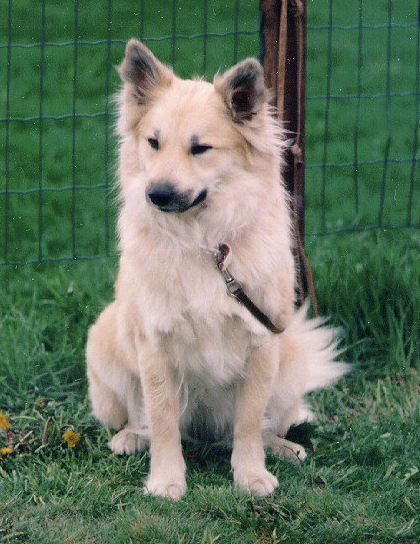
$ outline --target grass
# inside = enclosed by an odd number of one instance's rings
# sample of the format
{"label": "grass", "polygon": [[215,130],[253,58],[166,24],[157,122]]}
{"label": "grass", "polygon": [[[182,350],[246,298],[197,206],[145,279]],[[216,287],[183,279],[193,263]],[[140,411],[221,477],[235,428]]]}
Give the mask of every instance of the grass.
{"label": "grass", "polygon": [[[8,234],[1,247],[3,263],[68,257],[66,261],[0,266],[0,413],[5,414],[13,427],[0,434],[0,450],[13,441],[13,453],[2,452],[0,462],[0,542],[160,542],[164,543],[259,542],[357,543],[419,542],[419,423],[420,295],[419,232],[414,229],[385,229],[305,238],[306,247],[313,270],[320,310],[343,328],[346,359],[354,365],[354,372],[332,389],[313,394],[310,399],[318,414],[318,424],[292,430],[310,451],[309,460],[297,467],[269,455],[268,466],[279,477],[280,487],[270,498],[252,498],[233,490],[228,453],[202,445],[185,445],[189,491],[179,504],[143,496],[140,489],[148,470],[149,454],[117,458],[106,447],[111,434],[92,420],[86,394],[84,348],[88,327],[111,297],[116,258],[72,261],[73,256],[85,257],[114,253],[113,148],[106,92],[117,87],[117,76],[110,67],[121,59],[124,41],[130,36],[154,37],[208,31],[224,35],[236,26],[231,2],[209,2],[207,21],[199,8],[181,9],[174,28],[171,2],[162,2],[152,9],[145,3],[144,26],[139,2],[110,3],[88,0],[79,3],[77,39],[94,43],[77,46],[76,94],[73,85],[74,3],[46,2],[45,41],[70,44],[45,46],[43,92],[39,93],[41,51],[39,47],[13,47],[8,112],[6,87],[0,88],[0,118],[25,119],[9,121],[8,146],[5,130],[0,132],[1,165],[0,174],[9,184],[0,188],[0,232]],[[417,3],[392,4],[393,22],[401,25],[392,29],[389,97],[386,89],[387,1],[363,5],[363,23],[376,27],[362,29],[362,81],[357,81],[359,29],[333,28],[330,91],[328,129],[325,133],[327,44],[328,3],[309,6],[307,134],[306,223],[308,232],[377,225],[382,193],[384,225],[419,221],[418,150],[413,148],[418,98],[413,60],[419,30],[413,24]],[[246,55],[258,53],[258,3],[240,2],[239,29],[250,33],[205,38],[147,41],[157,54],[174,64],[180,75],[223,69]],[[42,7],[32,7],[32,17],[27,17],[28,3],[24,0],[12,0],[11,43],[33,45],[41,40]],[[340,27],[357,25],[359,13],[350,3],[333,2],[333,22]],[[389,158],[406,161],[383,163],[389,111],[391,142]],[[68,429],[81,434],[81,441],[72,449],[62,439]],[[7,37],[7,2],[0,5],[0,36]],[[0,73],[6,74],[7,49],[0,47]],[[107,38],[108,15],[111,21],[112,46],[96,42]],[[360,92],[381,97],[359,99],[350,96]],[[415,182],[411,209],[408,205],[411,181]],[[30,119],[41,114],[60,118]],[[352,141],[357,127],[358,147]]]}
{"label": "grass", "polygon": [[[344,329],[348,351],[347,359],[355,365],[354,373],[334,388],[311,396],[319,417],[317,426],[295,429],[294,434],[310,449],[309,461],[297,467],[270,455],[267,464],[279,478],[280,488],[268,499],[250,498],[232,489],[228,453],[207,447],[186,445],[189,492],[179,504],[142,496],[141,486],[148,469],[148,454],[117,458],[106,447],[110,434],[89,416],[83,358],[86,330],[104,303],[111,298],[114,262],[41,264],[42,274],[29,264],[19,276],[9,277],[9,292],[2,298],[0,310],[3,341],[0,356],[5,365],[0,380],[0,406],[8,417],[15,435],[15,451],[1,460],[0,537],[25,542],[208,542],[344,542],[381,542],[416,541],[420,533],[418,521],[419,439],[418,369],[420,308],[418,252],[419,238],[400,235],[398,247],[395,235],[366,233],[357,237],[357,249],[347,256],[348,237],[336,236],[312,242],[308,248],[316,277],[329,279],[317,282],[321,310],[330,312]],[[68,448],[61,437],[68,428],[82,434],[81,442],[73,449]],[[376,309],[378,298],[383,306]]]}

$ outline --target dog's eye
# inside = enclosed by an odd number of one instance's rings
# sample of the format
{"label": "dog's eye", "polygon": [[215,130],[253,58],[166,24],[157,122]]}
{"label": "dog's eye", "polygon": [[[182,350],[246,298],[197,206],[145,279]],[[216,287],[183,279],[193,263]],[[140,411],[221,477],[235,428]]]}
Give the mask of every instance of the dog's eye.
{"label": "dog's eye", "polygon": [[157,139],[153,138],[149,138],[148,141],[149,144],[151,148],[155,149],[153,150],[158,150],[159,148],[159,143]]}
{"label": "dog's eye", "polygon": [[212,146],[210,145],[204,145],[196,144],[191,147],[191,154],[194,155],[202,154],[211,149],[212,149]]}

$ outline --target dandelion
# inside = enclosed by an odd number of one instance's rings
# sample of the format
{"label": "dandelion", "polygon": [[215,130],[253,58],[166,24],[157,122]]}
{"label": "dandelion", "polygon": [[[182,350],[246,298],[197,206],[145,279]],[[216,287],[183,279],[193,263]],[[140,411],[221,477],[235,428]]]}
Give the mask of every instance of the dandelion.
{"label": "dandelion", "polygon": [[79,442],[81,437],[80,433],[77,433],[71,430],[69,430],[64,432],[63,437],[64,442],[66,442],[66,443],[69,448],[75,448],[75,447]]}
{"label": "dandelion", "polygon": [[12,427],[8,419],[4,414],[0,413],[0,429],[6,430]]}
{"label": "dandelion", "polygon": [[11,454],[13,451],[11,447],[2,447],[4,448],[0,449],[0,458],[2,458],[6,456]]}

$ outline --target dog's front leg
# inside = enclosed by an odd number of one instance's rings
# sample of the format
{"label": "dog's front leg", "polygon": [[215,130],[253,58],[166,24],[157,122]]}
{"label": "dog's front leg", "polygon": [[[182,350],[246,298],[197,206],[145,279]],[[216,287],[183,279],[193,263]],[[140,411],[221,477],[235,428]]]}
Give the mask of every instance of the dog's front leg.
{"label": "dog's front leg", "polygon": [[264,496],[272,492],[278,485],[277,479],[265,469],[265,457],[262,439],[262,426],[264,414],[272,386],[272,382],[279,359],[278,343],[272,342],[255,350],[249,358],[246,377],[238,387],[236,403],[232,458],[231,460],[235,485],[244,490],[253,494]]}
{"label": "dog's front leg", "polygon": [[178,390],[174,374],[165,357],[152,348],[146,349],[139,349],[141,359],[140,364],[140,371],[146,410],[150,425],[150,472],[145,485],[145,492],[155,495],[177,500],[186,492],[185,463],[182,455],[181,438],[179,427],[179,413]]}

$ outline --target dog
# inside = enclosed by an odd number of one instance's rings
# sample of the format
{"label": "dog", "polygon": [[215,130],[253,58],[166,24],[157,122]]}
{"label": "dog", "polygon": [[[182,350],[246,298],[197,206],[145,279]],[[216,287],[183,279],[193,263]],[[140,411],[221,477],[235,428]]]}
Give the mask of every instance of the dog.
{"label": "dog", "polygon": [[[308,319],[306,306],[295,309],[295,271],[289,198],[281,178],[285,134],[274,117],[260,64],[250,57],[208,82],[201,79],[181,80],[142,44],[132,38],[126,46],[125,56],[118,70],[123,83],[117,97],[118,111],[116,130],[119,140],[118,184],[120,199],[118,226],[120,256],[114,301],[105,308],[89,331],[86,354],[90,398],[93,414],[103,424],[118,431],[108,445],[115,454],[130,454],[150,447],[150,471],[144,486],[145,493],[177,500],[186,493],[186,469],[180,441],[190,438],[227,444],[232,448],[231,461],[235,486],[259,497],[272,493],[279,482],[266,468],[264,447],[296,462],[305,458],[304,447],[284,439],[289,427],[314,418],[303,397],[306,393],[334,382],[348,370],[346,363],[336,362],[339,338],[336,329],[326,326],[321,318]],[[230,296],[238,288],[245,296],[242,301]]]}

